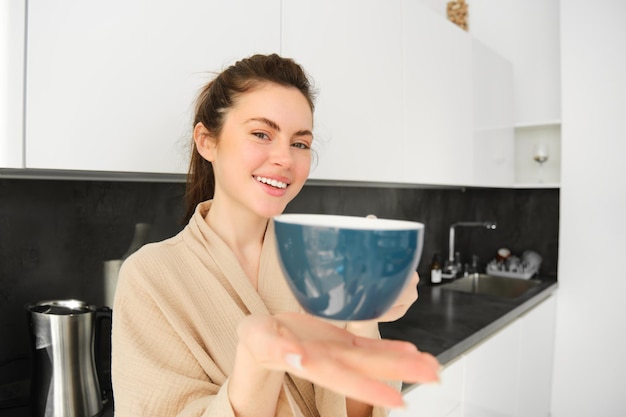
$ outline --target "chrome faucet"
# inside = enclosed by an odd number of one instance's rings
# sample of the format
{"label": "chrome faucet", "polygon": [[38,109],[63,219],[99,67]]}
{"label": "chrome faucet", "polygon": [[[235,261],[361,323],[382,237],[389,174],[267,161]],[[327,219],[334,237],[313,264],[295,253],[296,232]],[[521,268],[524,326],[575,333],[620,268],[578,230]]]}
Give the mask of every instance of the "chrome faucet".
{"label": "chrome faucet", "polygon": [[498,224],[494,221],[465,221],[461,222],[458,222],[451,225],[449,231],[449,255],[447,264],[453,269],[450,271],[453,275],[459,272],[455,266],[455,261],[454,257],[455,253],[455,229],[457,226],[470,227],[484,227],[490,230],[495,230]]}

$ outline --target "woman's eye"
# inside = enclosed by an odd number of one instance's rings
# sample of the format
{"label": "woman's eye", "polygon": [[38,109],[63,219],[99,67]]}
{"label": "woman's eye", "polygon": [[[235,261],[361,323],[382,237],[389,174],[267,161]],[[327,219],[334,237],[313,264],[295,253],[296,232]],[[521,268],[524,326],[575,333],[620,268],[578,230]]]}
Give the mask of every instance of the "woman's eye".
{"label": "woman's eye", "polygon": [[266,133],[262,132],[252,132],[254,133],[252,134],[260,139],[268,140],[269,138],[269,137]]}
{"label": "woman's eye", "polygon": [[304,150],[310,149],[310,146],[308,144],[301,142],[295,142],[297,143],[293,143],[292,146],[301,149],[306,149]]}

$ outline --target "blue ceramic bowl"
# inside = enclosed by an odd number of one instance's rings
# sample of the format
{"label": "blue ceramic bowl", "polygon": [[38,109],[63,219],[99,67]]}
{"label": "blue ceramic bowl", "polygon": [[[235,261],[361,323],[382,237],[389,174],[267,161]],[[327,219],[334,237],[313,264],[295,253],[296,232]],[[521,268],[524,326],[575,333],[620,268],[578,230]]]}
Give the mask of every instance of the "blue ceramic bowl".
{"label": "blue ceramic bowl", "polygon": [[417,222],[359,217],[313,214],[284,214],[274,218],[278,253],[282,268],[292,291],[299,302],[308,313],[325,318],[337,320],[366,320],[378,318],[391,307],[415,271],[422,253],[424,225]]}

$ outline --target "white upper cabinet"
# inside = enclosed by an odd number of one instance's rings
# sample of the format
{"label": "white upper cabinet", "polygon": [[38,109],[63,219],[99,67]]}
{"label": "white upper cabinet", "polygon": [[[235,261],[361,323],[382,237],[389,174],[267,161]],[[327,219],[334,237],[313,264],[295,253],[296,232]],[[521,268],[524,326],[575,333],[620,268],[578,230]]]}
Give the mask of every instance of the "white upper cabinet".
{"label": "white upper cabinet", "polygon": [[[511,121],[510,65],[429,7],[416,0],[344,0],[244,0],[124,1],[88,2],[72,0],[30,0],[25,24],[25,0],[4,4],[1,18],[10,20],[9,38],[1,38],[2,55],[11,58],[1,113],[0,167],[33,169],[151,174],[186,174],[194,103],[200,88],[227,65],[250,54],[277,52],[295,59],[310,74],[319,93],[316,103],[314,148],[318,157],[312,168],[310,179],[380,183],[474,186],[504,186],[511,184],[512,148],[509,138]],[[22,118],[24,74],[24,31],[26,26],[25,123]]]}
{"label": "white upper cabinet", "polygon": [[312,77],[319,92],[315,115],[315,149],[319,157],[317,166],[313,166],[310,179],[386,182],[399,182],[402,177],[402,159],[406,152],[403,148],[402,111],[402,5],[400,1],[374,0],[364,2],[356,0],[341,1],[325,0],[282,0],[282,55],[293,58],[302,65]]}
{"label": "white upper cabinet", "polygon": [[423,4],[413,0],[403,0],[403,48],[404,108],[403,117],[405,143],[403,149],[405,171],[404,180],[410,183],[426,184],[469,185],[473,183],[474,156],[472,130],[473,126],[472,105],[472,53],[470,36]]}
{"label": "white upper cabinet", "polygon": [[5,0],[0,3],[0,53],[0,168],[23,168],[23,101],[24,79],[24,40],[26,0]]}
{"label": "white upper cabinet", "polygon": [[472,39],[473,108],[474,126],[473,130],[474,140],[473,148],[474,156],[474,185],[489,186],[500,186],[507,187],[512,186],[515,180],[515,151],[513,81],[513,69],[511,63],[476,39]]}
{"label": "white upper cabinet", "polygon": [[186,173],[195,97],[199,89],[219,71],[236,60],[256,52],[280,52],[280,0],[225,0],[143,1],[110,0],[102,2],[67,0],[30,0],[28,8],[26,122],[26,168],[157,173]]}
{"label": "white upper cabinet", "polygon": [[560,88],[560,49],[559,0],[494,1],[490,0],[471,0],[469,8],[470,30],[472,35],[483,42],[512,63],[515,69],[515,124],[524,126],[558,123],[561,117]]}

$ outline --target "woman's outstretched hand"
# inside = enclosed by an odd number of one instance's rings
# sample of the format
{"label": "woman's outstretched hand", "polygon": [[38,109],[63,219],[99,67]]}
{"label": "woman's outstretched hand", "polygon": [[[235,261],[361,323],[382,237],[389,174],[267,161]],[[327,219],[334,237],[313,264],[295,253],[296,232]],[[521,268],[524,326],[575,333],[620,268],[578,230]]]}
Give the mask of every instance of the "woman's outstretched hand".
{"label": "woman's outstretched hand", "polygon": [[356,400],[373,405],[393,408],[402,406],[403,402],[401,394],[383,381],[400,381],[416,383],[438,382],[439,363],[432,355],[418,351],[414,345],[408,342],[374,339],[357,336],[332,324],[306,314],[296,313],[283,313],[275,316],[249,316],[243,320],[238,328],[240,347],[245,349],[258,365],[268,370],[287,372],[345,395]]}

